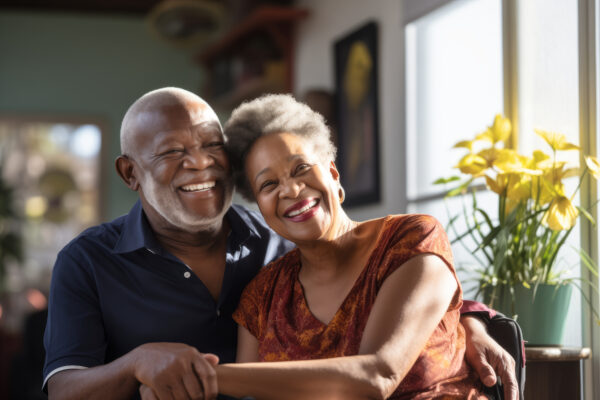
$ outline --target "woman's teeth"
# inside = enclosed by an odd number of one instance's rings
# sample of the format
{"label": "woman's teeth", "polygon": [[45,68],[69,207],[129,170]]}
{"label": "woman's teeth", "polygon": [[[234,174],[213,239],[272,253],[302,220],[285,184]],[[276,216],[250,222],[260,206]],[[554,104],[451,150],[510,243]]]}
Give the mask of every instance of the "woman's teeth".
{"label": "woman's teeth", "polygon": [[214,187],[215,187],[215,181],[209,181],[211,182],[207,182],[199,184],[193,184],[180,187],[183,191],[190,192],[206,190],[210,189]]}
{"label": "woman's teeth", "polygon": [[303,207],[297,210],[291,211],[293,212],[288,213],[287,217],[293,217],[301,214],[305,212],[316,205],[317,204],[317,200],[312,200],[310,203]]}

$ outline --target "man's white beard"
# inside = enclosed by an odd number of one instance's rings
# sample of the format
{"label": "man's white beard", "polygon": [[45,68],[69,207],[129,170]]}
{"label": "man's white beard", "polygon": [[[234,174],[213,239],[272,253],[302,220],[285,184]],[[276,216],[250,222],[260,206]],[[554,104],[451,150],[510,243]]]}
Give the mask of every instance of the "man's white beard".
{"label": "man's white beard", "polygon": [[155,210],[159,214],[172,225],[186,232],[194,233],[212,229],[216,225],[220,225],[224,216],[231,205],[233,188],[230,182],[225,184],[229,187],[225,189],[223,209],[215,216],[211,217],[201,216],[188,212],[182,205],[180,200],[173,191],[161,189],[152,178],[146,178],[141,186],[145,197],[148,202]]}

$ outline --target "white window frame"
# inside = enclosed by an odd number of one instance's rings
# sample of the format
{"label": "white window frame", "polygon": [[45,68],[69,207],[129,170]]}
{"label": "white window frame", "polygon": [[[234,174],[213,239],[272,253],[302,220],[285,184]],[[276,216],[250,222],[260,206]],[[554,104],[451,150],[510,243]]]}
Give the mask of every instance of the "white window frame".
{"label": "white window frame", "polygon": [[[598,100],[599,63],[600,51],[597,47],[600,43],[600,0],[578,0],[579,107],[579,136],[583,154],[598,155]],[[504,81],[504,114],[513,122],[513,140],[518,141],[519,116],[518,111],[518,63],[517,0],[502,0],[503,75]],[[584,362],[584,399],[600,399],[600,345],[600,326],[594,323],[594,318],[586,301],[582,297],[582,345],[591,348],[593,357]],[[403,0],[403,30],[410,23],[456,0]],[[599,253],[599,242],[598,227],[586,222],[582,219],[580,224],[581,238],[581,246],[598,265]],[[589,179],[582,184],[580,195],[582,208],[589,208],[598,198],[598,184]],[[600,295],[588,288],[585,293],[591,300],[597,309],[600,309]],[[440,197],[435,195],[427,198],[404,199],[404,204],[418,202]],[[581,276],[586,279],[598,280],[582,265]],[[598,205],[591,210],[593,218],[598,221]],[[405,135],[408,127],[404,126],[402,130]],[[403,98],[407,99],[405,85]]]}
{"label": "white window frame", "polygon": [[[598,120],[598,69],[600,65],[598,61],[599,53],[597,46],[599,42],[599,26],[600,16],[598,12],[599,0],[578,0],[579,89],[580,113],[580,145],[586,154],[597,156]],[[583,345],[592,348],[592,357],[584,363],[584,395],[586,399],[600,399],[600,333],[600,327],[596,324],[586,301],[582,298],[582,323]],[[598,227],[581,220],[581,246],[598,264]],[[582,184],[581,197],[581,205],[588,210],[598,197],[598,185],[589,178]],[[596,309],[600,309],[600,295],[586,287],[586,294],[591,300]],[[598,281],[587,269],[582,267],[581,274],[583,278]],[[598,222],[598,205],[591,210],[593,218]]]}

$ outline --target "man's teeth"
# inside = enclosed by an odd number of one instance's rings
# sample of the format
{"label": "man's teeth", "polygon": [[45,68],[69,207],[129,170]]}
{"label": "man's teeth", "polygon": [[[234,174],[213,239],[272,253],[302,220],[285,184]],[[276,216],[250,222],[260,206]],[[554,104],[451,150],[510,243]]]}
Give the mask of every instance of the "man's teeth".
{"label": "man's teeth", "polygon": [[183,191],[190,192],[206,190],[210,189],[214,187],[215,187],[215,181],[209,181],[211,182],[207,182],[199,184],[193,184],[180,187]]}
{"label": "man's teeth", "polygon": [[316,205],[317,204],[317,200],[312,200],[310,203],[300,209],[293,211],[288,214],[288,217],[292,217],[296,216],[305,212]]}

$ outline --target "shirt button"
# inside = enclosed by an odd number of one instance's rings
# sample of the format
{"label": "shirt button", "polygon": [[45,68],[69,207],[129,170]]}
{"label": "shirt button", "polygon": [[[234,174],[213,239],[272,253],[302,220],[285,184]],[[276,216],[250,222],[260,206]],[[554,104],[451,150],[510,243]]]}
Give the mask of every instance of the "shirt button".
{"label": "shirt button", "polygon": [[190,278],[191,277],[191,273],[189,271],[185,271],[187,272],[183,272],[185,273],[183,274],[186,279]]}
{"label": "shirt button", "polygon": [[217,309],[216,312],[217,317],[220,317],[221,313],[220,309]]}

